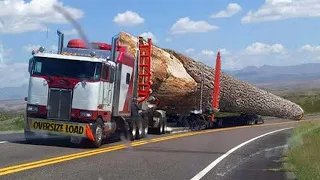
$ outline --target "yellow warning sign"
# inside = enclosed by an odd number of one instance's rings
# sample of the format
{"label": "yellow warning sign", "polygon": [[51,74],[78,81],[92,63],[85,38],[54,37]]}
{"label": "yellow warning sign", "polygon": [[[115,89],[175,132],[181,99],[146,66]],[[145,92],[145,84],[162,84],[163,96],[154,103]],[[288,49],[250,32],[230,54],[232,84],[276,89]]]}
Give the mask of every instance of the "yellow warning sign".
{"label": "yellow warning sign", "polygon": [[75,135],[85,135],[85,130],[86,126],[84,125],[78,124],[64,123],[51,121],[39,120],[31,120],[30,123],[30,128],[31,130],[48,132],[59,133]]}

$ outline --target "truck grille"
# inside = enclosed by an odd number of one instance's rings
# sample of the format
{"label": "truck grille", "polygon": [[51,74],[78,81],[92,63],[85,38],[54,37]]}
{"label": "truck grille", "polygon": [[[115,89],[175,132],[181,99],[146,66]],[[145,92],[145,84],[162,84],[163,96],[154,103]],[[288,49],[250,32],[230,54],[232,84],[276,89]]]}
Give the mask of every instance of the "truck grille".
{"label": "truck grille", "polygon": [[47,113],[48,119],[50,119],[69,120],[70,120],[70,116],[72,104],[72,92],[71,90],[61,89],[53,89],[53,88],[49,90],[48,103],[48,115]]}

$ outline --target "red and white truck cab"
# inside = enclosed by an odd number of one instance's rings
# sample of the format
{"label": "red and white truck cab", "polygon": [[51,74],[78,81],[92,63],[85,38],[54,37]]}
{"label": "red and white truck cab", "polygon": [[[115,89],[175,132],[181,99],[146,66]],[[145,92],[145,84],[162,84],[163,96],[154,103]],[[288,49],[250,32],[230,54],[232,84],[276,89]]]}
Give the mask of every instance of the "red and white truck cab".
{"label": "red and white truck cab", "polygon": [[[32,141],[40,135],[58,135],[89,140],[96,147],[100,147],[102,139],[118,132],[125,132],[125,135],[132,140],[142,138],[148,134],[149,120],[141,117],[139,112],[141,105],[150,95],[150,86],[151,40],[145,45],[139,43],[136,58],[127,53],[127,47],[118,45],[118,36],[112,38],[112,44],[110,45],[105,43],[95,42],[88,44],[79,39],[73,39],[69,41],[67,47],[63,47],[63,34],[58,30],[59,40],[59,46],[58,53],[52,53],[48,52],[42,47],[32,52],[33,57],[29,61],[29,71],[30,75],[29,86],[27,101],[27,111],[25,131],[25,136],[28,141]],[[149,72],[146,74],[139,73],[144,66]],[[149,52],[143,50],[143,47],[149,47]]]}

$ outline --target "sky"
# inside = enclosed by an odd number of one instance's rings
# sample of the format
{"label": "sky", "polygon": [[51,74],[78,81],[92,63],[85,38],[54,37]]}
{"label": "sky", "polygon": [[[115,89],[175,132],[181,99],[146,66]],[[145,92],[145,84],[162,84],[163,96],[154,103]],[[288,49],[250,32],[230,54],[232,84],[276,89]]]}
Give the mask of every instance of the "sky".
{"label": "sky", "polygon": [[67,41],[73,38],[79,38],[77,31],[60,13],[54,10],[53,5],[58,5],[66,10],[79,22],[89,41],[111,42],[111,37],[121,31],[125,31],[135,36],[141,35],[152,38],[154,43],[158,46],[175,50],[213,67],[215,62],[217,51],[222,52],[222,70],[237,70],[249,66],[275,65],[280,66],[320,62],[320,0],[188,0],[120,0],[114,1],[104,0],[0,0],[0,87],[16,87],[28,83],[27,64],[33,49],[43,46],[52,51],[56,51],[58,37],[55,30],[59,29],[65,33]]}

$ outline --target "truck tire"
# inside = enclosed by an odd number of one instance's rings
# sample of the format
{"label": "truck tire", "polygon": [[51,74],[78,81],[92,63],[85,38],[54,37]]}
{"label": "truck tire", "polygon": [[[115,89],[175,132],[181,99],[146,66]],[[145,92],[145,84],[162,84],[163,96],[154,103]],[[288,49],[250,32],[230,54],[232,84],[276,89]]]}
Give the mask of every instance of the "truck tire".
{"label": "truck tire", "polygon": [[167,119],[165,118],[162,120],[163,124],[162,122],[161,134],[165,134],[166,132],[167,127],[166,129],[167,126]]}
{"label": "truck tire", "polygon": [[135,120],[131,120],[129,123],[129,134],[128,132],[129,136],[130,137],[128,137],[130,141],[134,141],[136,137],[137,131],[137,127],[136,122]]}
{"label": "truck tire", "polygon": [[136,133],[137,131],[135,139],[142,139],[143,138],[144,130],[143,122],[141,118],[139,118],[136,120],[137,128]]}
{"label": "truck tire", "polygon": [[92,127],[92,132],[95,139],[95,141],[91,141],[91,146],[95,148],[99,148],[102,144],[103,138],[103,122],[101,118],[98,118],[95,122]]}
{"label": "truck tire", "polygon": [[161,135],[163,130],[163,126],[164,122],[162,118],[160,118],[159,125],[156,129],[155,127],[156,134]]}
{"label": "truck tire", "polygon": [[163,120],[162,133],[162,134],[166,134],[167,130],[167,118],[164,118]]}
{"label": "truck tire", "polygon": [[143,122],[143,137],[147,137],[147,136],[149,132],[149,124],[148,120],[144,119],[143,120],[144,124]]}

